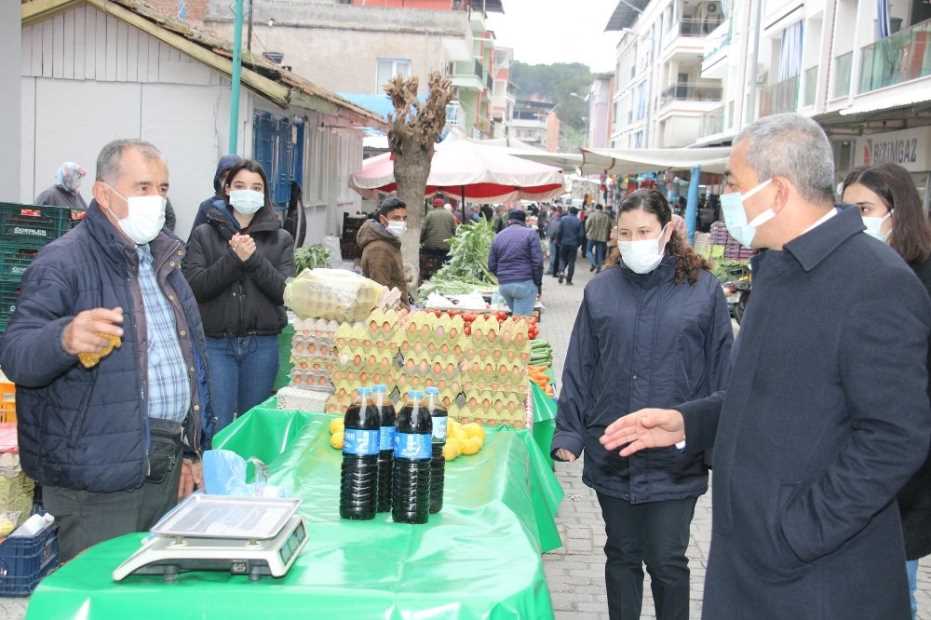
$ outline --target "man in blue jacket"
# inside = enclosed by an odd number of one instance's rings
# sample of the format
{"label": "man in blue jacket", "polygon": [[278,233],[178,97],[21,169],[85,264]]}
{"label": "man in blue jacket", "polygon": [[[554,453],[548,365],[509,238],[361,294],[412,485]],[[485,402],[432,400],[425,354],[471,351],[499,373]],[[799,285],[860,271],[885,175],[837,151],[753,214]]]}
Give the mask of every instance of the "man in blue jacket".
{"label": "man in blue jacket", "polygon": [[927,341],[931,325],[931,303],[921,281],[888,245],[864,234],[864,226],[857,208],[833,208],[834,166],[831,146],[821,127],[804,116],[785,114],[760,119],[735,139],[722,207],[729,232],[744,245],[769,250],[753,259],[753,293],[734,352],[732,373],[725,391],[669,409],[646,409],[623,416],[607,428],[601,443],[625,457],[644,449],[678,445],[689,454],[713,448],[713,530],[705,583],[703,617],[712,620],[812,618],[905,619],[910,616],[903,538],[896,494],[927,458],[931,420],[927,390]]}
{"label": "man in blue jacket", "polygon": [[[61,559],[66,560],[95,543],[129,532],[146,530],[201,482],[196,454],[200,446],[201,404],[206,396],[205,345],[197,303],[180,269],[185,252],[183,242],[163,230],[169,172],[157,148],[139,140],[121,140],[105,145],[98,158],[93,197],[84,224],[44,248],[24,276],[17,307],[0,342],[0,365],[16,386],[19,446],[23,470],[43,486],[45,508],[57,518]],[[111,337],[121,339],[117,347],[108,353]]]}
{"label": "man in blue jacket", "polygon": [[500,287],[499,291],[514,315],[528,315],[532,314],[537,296],[542,286],[543,258],[539,238],[536,232],[526,226],[526,213],[520,209],[512,209],[508,215],[508,226],[495,236],[489,256],[489,271],[497,277]]}
{"label": "man in blue jacket", "polygon": [[578,257],[578,250],[583,240],[583,226],[578,217],[578,208],[570,207],[567,215],[560,218],[556,239],[559,252],[559,267],[556,276],[561,285],[565,279],[566,284],[571,285],[574,275],[576,261]]}

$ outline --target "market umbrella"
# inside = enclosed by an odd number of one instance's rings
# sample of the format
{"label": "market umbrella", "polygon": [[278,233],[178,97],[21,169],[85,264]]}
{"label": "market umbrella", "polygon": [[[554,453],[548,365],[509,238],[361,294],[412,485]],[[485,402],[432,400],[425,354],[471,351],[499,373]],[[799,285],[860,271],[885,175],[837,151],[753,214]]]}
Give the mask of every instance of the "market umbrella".
{"label": "market umbrella", "polygon": [[[465,201],[498,202],[521,199],[528,200],[546,200],[560,195],[564,192],[563,173],[557,168],[512,156],[503,148],[480,144],[452,133],[447,139],[437,145],[433,159],[426,194],[430,195],[441,192],[461,196],[464,205]],[[351,176],[350,186],[361,193],[376,191],[391,192],[397,188],[393,174],[393,160],[390,152],[364,160],[362,169]]]}

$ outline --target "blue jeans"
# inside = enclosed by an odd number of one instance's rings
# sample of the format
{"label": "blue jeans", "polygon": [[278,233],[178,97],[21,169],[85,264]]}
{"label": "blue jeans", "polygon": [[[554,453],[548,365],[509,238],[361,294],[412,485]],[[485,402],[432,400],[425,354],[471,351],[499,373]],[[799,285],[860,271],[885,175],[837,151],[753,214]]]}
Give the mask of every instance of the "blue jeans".
{"label": "blue jeans", "polygon": [[595,242],[589,239],[587,242],[586,254],[586,258],[587,258],[591,267],[596,267],[597,265],[595,261],[594,248]]}
{"label": "blue jeans", "polygon": [[918,560],[906,561],[906,567],[908,578],[912,615],[912,620],[917,619],[917,607],[918,607],[916,598],[917,584],[917,575],[919,562]]}
{"label": "blue jeans", "polygon": [[207,343],[210,395],[213,413],[217,419],[215,433],[219,431],[232,422],[238,414],[242,414],[271,396],[279,365],[277,336],[248,336],[242,337],[207,338]]}
{"label": "blue jeans", "polygon": [[555,277],[558,271],[559,265],[559,247],[555,241],[551,239],[549,242],[550,256],[550,265],[548,273]]}
{"label": "blue jeans", "polygon": [[526,281],[501,284],[499,288],[500,293],[507,303],[513,315],[531,315],[533,311],[538,290],[536,284],[531,280]]}
{"label": "blue jeans", "polygon": [[591,259],[595,262],[591,263],[593,267],[600,271],[603,266],[606,257],[607,249],[607,242],[599,241],[590,241],[591,251],[590,249]]}

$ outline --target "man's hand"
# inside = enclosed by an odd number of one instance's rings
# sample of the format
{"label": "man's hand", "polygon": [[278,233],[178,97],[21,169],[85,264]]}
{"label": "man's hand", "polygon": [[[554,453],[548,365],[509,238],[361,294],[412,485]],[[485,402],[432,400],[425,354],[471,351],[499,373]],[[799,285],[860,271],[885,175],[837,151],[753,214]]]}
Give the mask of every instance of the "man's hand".
{"label": "man's hand", "polygon": [[197,489],[203,487],[202,468],[202,463],[199,461],[194,461],[186,458],[182,460],[182,467],[178,491],[178,499],[179,501],[189,496]]}
{"label": "man's hand", "polygon": [[570,463],[576,460],[577,456],[567,449],[561,448],[556,451],[555,455],[557,459],[561,461]]}
{"label": "man's hand", "polygon": [[62,335],[62,347],[68,354],[76,356],[82,353],[101,353],[111,344],[101,334],[111,335],[121,339],[123,335],[123,330],[121,326],[123,322],[123,312],[121,307],[111,309],[100,308],[84,311],[75,316],[65,328]]}
{"label": "man's hand", "polygon": [[663,409],[643,409],[620,418],[606,428],[604,433],[599,440],[608,451],[614,450],[621,446],[625,446],[620,452],[620,456],[627,457],[644,449],[673,446],[685,440],[684,419],[680,411]]}
{"label": "man's hand", "polygon": [[252,255],[255,251],[256,248],[255,243],[251,236],[242,234],[236,234],[230,239],[229,244],[231,248],[237,256],[242,262],[246,262]]}

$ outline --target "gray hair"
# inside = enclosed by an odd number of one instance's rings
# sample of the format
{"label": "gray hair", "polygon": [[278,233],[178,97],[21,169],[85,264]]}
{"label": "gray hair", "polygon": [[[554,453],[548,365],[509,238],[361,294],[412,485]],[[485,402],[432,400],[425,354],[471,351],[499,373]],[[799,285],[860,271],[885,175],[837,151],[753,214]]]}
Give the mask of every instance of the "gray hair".
{"label": "gray hair", "polygon": [[123,155],[127,149],[136,149],[148,160],[161,160],[162,156],[160,151],[151,143],[138,139],[118,139],[110,142],[104,146],[98,156],[96,164],[96,181],[116,182],[120,172],[120,166]]}
{"label": "gray hair", "polygon": [[832,147],[823,129],[814,120],[795,113],[786,113],[764,117],[743,130],[733,144],[746,141],[748,146],[746,154],[747,161],[760,182],[778,176],[788,179],[803,197],[814,202],[833,202],[835,169]]}

